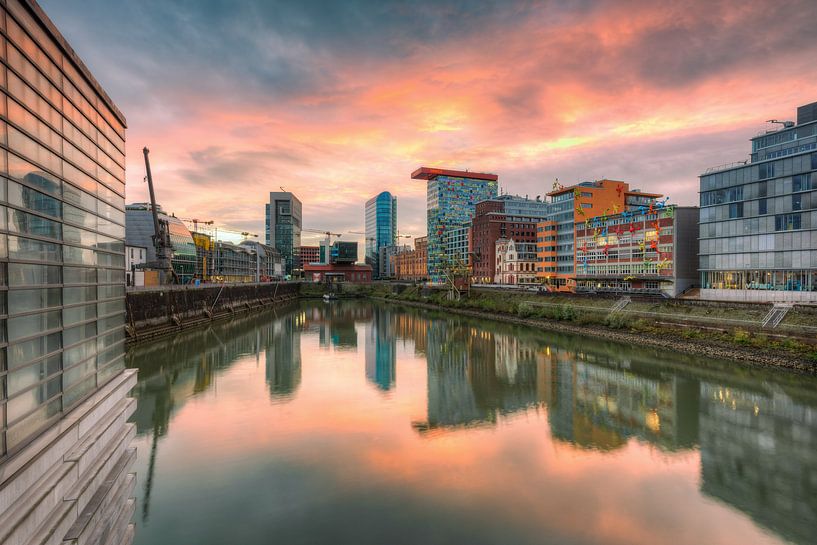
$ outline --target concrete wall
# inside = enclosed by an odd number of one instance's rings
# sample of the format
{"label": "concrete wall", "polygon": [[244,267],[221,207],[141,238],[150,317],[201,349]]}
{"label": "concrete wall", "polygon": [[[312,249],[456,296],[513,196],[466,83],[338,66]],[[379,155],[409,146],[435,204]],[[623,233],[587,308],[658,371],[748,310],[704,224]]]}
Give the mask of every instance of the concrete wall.
{"label": "concrete wall", "polygon": [[126,327],[129,339],[140,339],[157,336],[175,331],[247,310],[272,306],[292,299],[298,296],[300,283],[275,283],[245,284],[216,284],[197,287],[191,286],[168,286],[128,291],[126,303],[128,323]]}
{"label": "concrete wall", "polygon": [[129,471],[137,453],[130,445],[135,433],[135,426],[126,422],[135,409],[136,401],[128,397],[128,393],[136,384],[136,370],[123,370],[122,372],[20,451],[0,463],[0,542],[5,545],[78,544],[98,545],[131,543],[133,536],[132,516],[135,504],[132,495],[137,477]]}
{"label": "concrete wall", "polygon": [[706,300],[729,301],[763,303],[781,302],[802,303],[817,303],[817,292],[797,291],[753,290],[709,289],[700,289],[700,298]]}

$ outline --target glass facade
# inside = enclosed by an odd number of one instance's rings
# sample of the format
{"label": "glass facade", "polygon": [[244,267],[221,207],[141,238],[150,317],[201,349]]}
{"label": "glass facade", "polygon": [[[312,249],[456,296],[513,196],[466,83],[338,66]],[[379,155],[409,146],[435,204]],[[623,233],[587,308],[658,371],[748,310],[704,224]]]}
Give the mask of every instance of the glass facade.
{"label": "glass facade", "polygon": [[299,263],[298,252],[301,245],[302,215],[302,206],[299,199],[289,192],[270,192],[270,203],[266,205],[266,219],[265,223],[266,245],[276,248],[281,255],[286,275],[292,275]]}
{"label": "glass facade", "polygon": [[[195,274],[200,273],[197,269],[197,249],[192,235],[184,223],[175,216],[169,216],[161,211],[161,207],[157,205],[159,219],[167,222],[173,253],[172,266],[182,285],[190,282]],[[155,261],[156,257],[155,248],[153,244],[154,227],[150,205],[146,203],[127,204],[126,211],[126,244],[130,246],[145,247],[146,251],[147,262]]]}
{"label": "glass facade", "polygon": [[497,196],[498,186],[497,181],[443,175],[439,175],[428,181],[427,192],[428,275],[432,282],[442,282],[441,264],[446,260],[447,234],[450,229],[458,228],[471,221],[477,203]]}
{"label": "glass facade", "polygon": [[712,169],[700,177],[700,279],[702,289],[803,292],[817,292],[817,171],[817,153],[811,151],[817,141],[816,121],[760,136],[752,140],[752,161],[743,165]]}
{"label": "glass facade", "polygon": [[379,270],[379,254],[383,247],[395,245],[397,232],[397,198],[388,192],[383,192],[365,202],[365,227],[366,247],[365,262],[372,266],[376,276]]}
{"label": "glass facade", "polygon": [[0,458],[20,448],[40,431],[83,400],[123,369],[125,309],[124,239],[125,235],[125,119],[60,37],[55,37],[23,3],[11,0],[0,7],[0,217]]}

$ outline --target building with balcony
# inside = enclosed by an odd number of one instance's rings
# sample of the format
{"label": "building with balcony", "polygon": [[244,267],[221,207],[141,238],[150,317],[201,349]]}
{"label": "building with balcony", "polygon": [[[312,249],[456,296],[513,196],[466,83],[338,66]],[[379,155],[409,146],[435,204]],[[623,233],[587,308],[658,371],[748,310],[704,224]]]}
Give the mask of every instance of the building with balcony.
{"label": "building with balcony", "polygon": [[520,244],[537,243],[537,223],[545,219],[550,205],[538,198],[534,199],[513,195],[500,195],[498,197],[477,203],[472,224],[471,236],[472,242],[472,278],[474,283],[495,283],[496,265],[496,242],[500,239],[511,239]]}
{"label": "building with balcony", "polygon": [[635,189],[631,190],[627,182],[604,179],[591,182],[585,182],[569,187],[557,185],[554,190],[547,194],[550,200],[547,219],[537,224],[537,244],[537,253],[541,261],[537,266],[540,281],[548,285],[550,289],[557,291],[574,291],[576,286],[575,271],[575,224],[599,216],[607,216],[649,205],[662,196],[658,194],[645,193]]}
{"label": "building with balcony", "polygon": [[0,543],[88,543],[127,542],[132,538],[135,476],[131,472],[136,452],[130,445],[135,429],[128,421],[137,403],[127,395],[136,383],[135,370],[125,370],[125,117],[35,0],[7,0],[0,4],[0,193],[0,369]]}
{"label": "building with balcony", "polygon": [[301,245],[302,215],[302,203],[292,192],[281,192],[270,192],[270,202],[266,204],[265,225],[266,245],[275,248],[281,255],[284,265],[286,275],[299,274],[296,266],[298,262],[298,250]]}
{"label": "building with balcony", "polygon": [[607,292],[627,294],[635,293],[661,295],[674,298],[697,283],[698,207],[681,207],[661,204],[630,212],[600,217],[575,224],[576,236],[576,292]]}
{"label": "building with balcony", "polygon": [[430,280],[436,283],[443,282],[442,268],[454,258],[446,253],[447,247],[446,243],[449,230],[460,227],[471,220],[477,203],[497,196],[498,184],[498,176],[493,174],[423,167],[412,172],[411,179],[427,180],[427,221],[428,255],[427,273]]}
{"label": "building with balcony", "polygon": [[380,269],[379,265],[380,261],[379,256],[380,249],[386,246],[392,246],[396,243],[397,225],[397,198],[385,191],[368,200],[365,205],[365,262],[373,267],[375,277],[379,276]]}
{"label": "building with balcony", "polygon": [[817,103],[798,107],[797,122],[787,121],[780,128],[752,138],[752,152],[749,161],[712,168],[700,176],[700,281],[702,298],[726,300],[810,302],[817,302],[817,171]]}

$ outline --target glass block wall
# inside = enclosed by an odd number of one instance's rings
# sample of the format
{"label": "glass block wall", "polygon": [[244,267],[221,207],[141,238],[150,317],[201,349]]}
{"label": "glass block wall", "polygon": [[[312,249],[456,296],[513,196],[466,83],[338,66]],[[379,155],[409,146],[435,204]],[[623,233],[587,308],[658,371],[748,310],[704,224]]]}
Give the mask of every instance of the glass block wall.
{"label": "glass block wall", "polygon": [[125,306],[124,267],[125,119],[35,3],[22,0],[9,0],[0,7],[0,244],[0,459],[7,457],[94,392],[123,369]]}

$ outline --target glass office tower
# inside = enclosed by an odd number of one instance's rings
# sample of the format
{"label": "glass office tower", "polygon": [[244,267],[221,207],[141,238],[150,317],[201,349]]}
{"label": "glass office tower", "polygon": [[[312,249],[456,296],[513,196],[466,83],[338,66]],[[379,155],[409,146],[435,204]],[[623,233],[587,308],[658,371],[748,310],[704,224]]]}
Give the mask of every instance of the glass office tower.
{"label": "glass office tower", "polygon": [[301,244],[302,216],[302,205],[299,199],[290,192],[270,192],[270,201],[266,206],[266,224],[265,228],[266,244],[277,249],[281,255],[286,275],[292,275],[300,262],[298,254]]}
{"label": "glass office tower", "polygon": [[379,265],[379,253],[383,247],[395,245],[397,232],[397,199],[389,192],[385,191],[368,200],[365,205],[365,246],[366,250],[365,257],[365,262],[373,267],[374,277],[378,277]]}
{"label": "glass office tower", "polygon": [[471,221],[477,203],[497,196],[498,188],[498,176],[494,174],[421,167],[412,173],[412,179],[427,180],[427,220],[428,258],[427,273],[430,280],[435,283],[444,282],[444,269],[447,264],[453,262],[455,256],[447,254],[447,244],[448,234],[451,229],[460,228],[463,224]]}
{"label": "glass office tower", "polygon": [[750,160],[711,168],[700,176],[700,261],[701,297],[732,300],[810,302],[817,301],[817,171],[817,102],[798,108],[797,122],[790,121],[780,122],[780,127],[753,138]]}
{"label": "glass office tower", "polygon": [[0,274],[0,460],[19,449],[34,436],[102,387],[123,369],[125,306],[124,238],[125,234],[125,118],[34,1],[27,0],[14,0],[0,6],[0,28],[5,38],[0,45]]}

